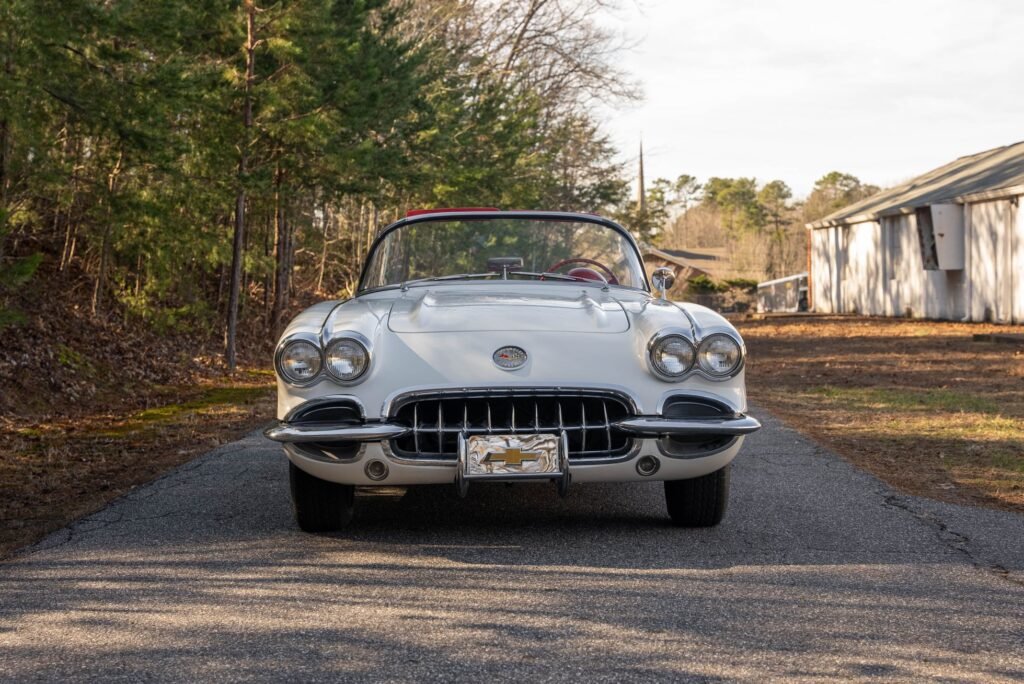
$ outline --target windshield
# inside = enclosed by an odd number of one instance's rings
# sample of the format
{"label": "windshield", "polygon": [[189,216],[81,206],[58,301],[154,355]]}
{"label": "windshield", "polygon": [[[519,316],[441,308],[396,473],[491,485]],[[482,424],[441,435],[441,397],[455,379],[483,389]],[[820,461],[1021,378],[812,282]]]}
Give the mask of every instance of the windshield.
{"label": "windshield", "polygon": [[371,289],[420,280],[491,279],[541,280],[553,282],[573,282],[590,281],[640,289],[645,288],[642,266],[631,242],[617,230],[602,224],[584,221],[535,219],[526,217],[496,217],[481,219],[441,219],[412,223],[393,230],[379,242],[370,257],[360,290]]}

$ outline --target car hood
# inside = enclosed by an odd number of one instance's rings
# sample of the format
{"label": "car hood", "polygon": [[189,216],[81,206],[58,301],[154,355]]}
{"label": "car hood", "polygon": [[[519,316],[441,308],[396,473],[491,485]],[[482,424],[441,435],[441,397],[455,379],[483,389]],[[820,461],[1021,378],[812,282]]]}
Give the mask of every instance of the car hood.
{"label": "car hood", "polygon": [[432,333],[503,331],[555,331],[581,333],[622,333],[629,330],[629,321],[621,303],[610,294],[599,289],[562,286],[566,291],[554,292],[546,287],[544,292],[515,291],[502,292],[489,288],[459,288],[456,292],[449,288],[419,288],[405,292],[393,302],[388,321],[389,330],[398,333]]}

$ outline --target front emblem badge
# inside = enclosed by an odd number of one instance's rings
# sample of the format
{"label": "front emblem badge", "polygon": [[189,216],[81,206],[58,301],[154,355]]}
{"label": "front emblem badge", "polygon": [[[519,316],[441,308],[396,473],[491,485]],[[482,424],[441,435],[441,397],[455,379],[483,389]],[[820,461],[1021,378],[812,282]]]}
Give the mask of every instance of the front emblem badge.
{"label": "front emblem badge", "polygon": [[538,461],[542,455],[542,452],[523,451],[519,448],[510,448],[500,452],[488,452],[487,456],[480,463],[490,463],[501,462],[509,466],[520,466],[526,461]]}
{"label": "front emblem badge", "polygon": [[495,364],[500,368],[506,370],[515,370],[521,368],[526,362],[528,357],[526,352],[521,348],[514,346],[504,346],[495,351],[492,357]]}

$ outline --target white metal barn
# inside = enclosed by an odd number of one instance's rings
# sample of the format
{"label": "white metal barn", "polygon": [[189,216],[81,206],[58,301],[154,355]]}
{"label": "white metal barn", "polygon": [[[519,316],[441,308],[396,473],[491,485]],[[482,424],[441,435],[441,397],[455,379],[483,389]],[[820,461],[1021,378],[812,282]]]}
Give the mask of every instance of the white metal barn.
{"label": "white metal barn", "polygon": [[820,312],[916,317],[920,318],[1024,323],[1024,212],[1019,204],[1024,191],[1024,142],[957,159],[953,162],[848,207],[806,227],[810,230],[812,310]]}

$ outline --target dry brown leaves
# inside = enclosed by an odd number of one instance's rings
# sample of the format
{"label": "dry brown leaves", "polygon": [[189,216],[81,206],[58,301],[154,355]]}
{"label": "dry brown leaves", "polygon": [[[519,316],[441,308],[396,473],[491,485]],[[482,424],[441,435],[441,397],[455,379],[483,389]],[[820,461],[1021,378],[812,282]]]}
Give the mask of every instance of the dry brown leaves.
{"label": "dry brown leaves", "polygon": [[907,492],[948,501],[1024,511],[1024,348],[1005,344],[974,342],[972,336],[979,333],[1022,333],[1024,327],[853,317],[807,317],[738,322],[750,353],[747,380],[751,399],[868,471]]}

